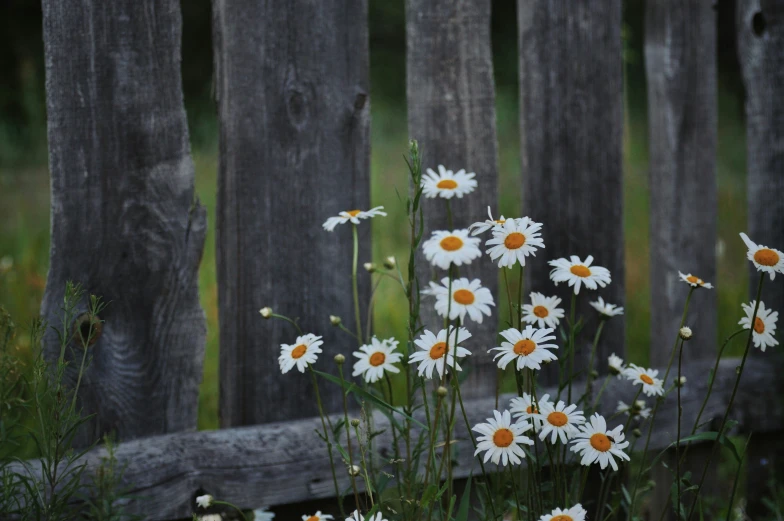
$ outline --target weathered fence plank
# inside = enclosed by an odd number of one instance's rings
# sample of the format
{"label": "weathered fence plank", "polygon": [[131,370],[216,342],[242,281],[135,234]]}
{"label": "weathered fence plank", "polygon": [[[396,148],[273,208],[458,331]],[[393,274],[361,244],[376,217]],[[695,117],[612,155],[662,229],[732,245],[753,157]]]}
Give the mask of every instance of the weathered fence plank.
{"label": "weathered fence plank", "polygon": [[[116,450],[119,468],[125,468],[125,482],[132,487],[132,494],[143,499],[128,506],[130,512],[144,514],[148,519],[160,520],[190,517],[195,492],[200,489],[245,508],[291,503],[333,496],[334,491],[329,463],[323,444],[314,432],[321,425],[318,417],[299,420],[250,427],[152,437],[119,445]],[[733,418],[738,420],[740,432],[764,433],[779,429],[784,417],[784,407],[776,400],[758,401],[760,387],[775,393],[784,392],[784,382],[774,367],[759,358],[747,361],[746,374],[739,389]],[[710,422],[706,429],[716,429],[731,393],[738,359],[727,359],[721,363],[712,395],[705,408],[702,419]],[[687,374],[691,384],[684,389],[684,422],[690,426],[705,397],[711,361],[693,361]],[[456,424],[457,455],[454,476],[481,475],[462,420]],[[612,378],[603,396],[602,413],[609,417],[619,399],[630,402],[636,390],[625,381]],[[672,417],[657,418],[651,441],[651,450],[661,449],[674,441],[676,428]],[[494,408],[494,396],[465,401],[471,425],[485,421]],[[376,429],[386,431],[377,439],[376,448],[381,454],[392,454],[392,442],[387,419],[378,413],[375,417]],[[104,450],[95,450],[85,458],[91,471],[99,465]],[[341,488],[346,489],[350,485],[347,473],[340,471],[338,477]],[[674,396],[671,392],[663,406],[668,410],[675,408]],[[501,402],[506,404],[513,395],[504,395]],[[551,388],[542,390],[552,395],[557,391]],[[596,392],[603,381],[594,382]],[[624,422],[621,416],[610,423]],[[496,467],[491,465],[487,469],[494,472]]]}
{"label": "weathered fence plank", "polygon": [[[624,305],[623,199],[622,186],[622,99],[621,0],[604,0],[596,2],[518,2],[521,153],[524,214],[544,224],[543,233],[546,248],[526,265],[526,288],[562,297],[568,313],[572,291],[564,283],[555,289],[548,278],[548,260],[576,255],[582,258],[593,255],[595,264],[609,268],[613,284],[597,292],[581,290],[578,312],[585,316],[597,316],[587,303],[600,295],[613,304]],[[601,368],[606,367],[606,358],[612,352],[623,356],[625,319],[617,316],[605,326],[597,358]],[[593,330],[582,336],[575,370],[586,366]],[[556,376],[554,367],[544,372],[551,378]]]}
{"label": "weathered fence plank", "polygon": [[[90,349],[93,359],[82,382],[78,400],[86,413],[96,413],[76,440],[81,446],[113,430],[122,441],[141,436],[195,429],[205,338],[205,321],[197,293],[197,276],[206,229],[206,213],[194,198],[194,175],[180,79],[181,15],[179,1],[139,2],[132,0],[43,1],[43,9],[51,198],[51,241],[50,268],[41,313],[52,325],[58,324],[66,280],[74,280],[107,301],[102,335]],[[59,354],[58,340],[50,330],[45,339],[45,351],[51,360]],[[73,364],[66,377],[74,378],[78,364]]]}
{"label": "weathered fence plank", "polygon": [[[784,52],[784,1],[738,0],[736,16],[738,51],[746,93],[746,104],[748,234],[755,242],[779,249],[784,245]],[[752,441],[748,460],[747,501],[748,514],[753,520],[770,512],[761,502],[768,493],[767,482],[774,468],[781,480],[784,475],[784,459],[781,455],[780,442],[782,436],[772,436]],[[761,300],[768,307],[784,313],[784,286],[777,278],[774,282],[766,281]],[[759,273],[750,266],[750,299],[754,299]],[[769,348],[765,354],[755,350],[752,355],[771,360],[776,351]],[[781,359],[775,359],[775,364],[781,369]]]}
{"label": "weathered fence plank", "polygon": [[[462,199],[451,198],[454,228],[466,228],[473,222],[485,220],[488,206],[498,213],[498,160],[496,130],[495,99],[490,31],[491,0],[406,0],[408,130],[410,138],[418,140],[422,153],[422,166],[437,171],[439,163],[454,171],[461,169],[476,173],[477,191]],[[497,306],[491,317],[485,317],[481,325],[470,321],[466,326],[472,333],[471,373],[467,381],[465,396],[486,396],[495,392],[496,368],[487,350],[495,346],[498,318]],[[497,296],[498,268],[486,257],[467,266],[460,266],[460,277],[477,278]],[[432,230],[449,229],[445,203],[438,198],[425,201],[425,238],[429,237]],[[424,288],[429,280],[439,280],[447,274],[441,269],[434,270],[420,254],[418,275]],[[442,328],[434,313],[422,315],[428,325],[437,330]],[[422,311],[432,309],[427,298]]]}
{"label": "weathered fence plank", "polygon": [[[217,228],[217,257],[221,351],[220,362],[220,417],[222,426],[243,425],[315,415],[316,409],[311,388],[291,393],[291,385],[308,385],[298,373],[281,376],[277,361],[280,343],[292,343],[296,335],[291,326],[281,321],[263,321],[258,309],[270,305],[276,312],[298,318],[305,331],[325,336],[322,357],[331,363],[332,355],[357,347],[349,337],[329,325],[329,314],[341,316],[348,327],[354,327],[350,274],[352,243],[351,225],[342,225],[331,234],[320,227],[327,217],[355,209],[369,209],[369,113],[367,0],[347,0],[270,2],[214,0],[213,5],[217,96],[220,127],[220,155]],[[361,241],[360,263],[368,260],[370,227],[367,221],[360,225]],[[341,395],[335,388],[325,398],[327,409],[337,409]],[[361,285],[362,301],[369,295],[366,284]]]}
{"label": "weathered fence plank", "polygon": [[[666,0],[646,3],[645,38],[645,63],[647,76],[649,117],[650,197],[651,364],[666,365],[678,330],[689,288],[679,277],[680,270],[716,285],[716,263],[715,248],[717,221],[716,154],[717,130],[716,13],[709,2]],[[683,354],[684,362],[701,358],[715,358],[718,347],[716,343],[717,319],[717,290],[696,289],[685,324],[695,332]],[[671,471],[658,465],[653,472],[656,482],[653,519],[658,519],[662,508],[666,509],[670,519],[675,519],[670,496]],[[706,455],[702,447],[693,447],[690,451],[693,472],[701,471]],[[677,418],[677,407],[660,413],[670,415]],[[669,469],[675,469],[674,456],[667,461]],[[678,375],[676,366],[671,374]]]}

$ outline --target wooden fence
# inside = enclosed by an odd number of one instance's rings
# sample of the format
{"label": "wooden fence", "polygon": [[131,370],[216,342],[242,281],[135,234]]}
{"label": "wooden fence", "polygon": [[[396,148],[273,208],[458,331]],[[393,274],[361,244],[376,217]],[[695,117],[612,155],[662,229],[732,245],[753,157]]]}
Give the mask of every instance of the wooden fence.
{"label": "wooden fence", "polygon": [[[325,450],[313,433],[316,411],[304,381],[281,376],[275,363],[280,342],[289,341],[286,327],[259,319],[262,304],[300,317],[303,328],[325,336],[325,360],[345,349],[323,310],[352,318],[350,292],[332,281],[345,273],[344,256],[352,240],[346,229],[327,235],[319,226],[326,216],[348,208],[369,208],[369,70],[367,0],[286,1],[212,0],[215,80],[220,133],[216,256],[218,270],[220,333],[220,431],[196,432],[197,395],[204,355],[205,321],[198,299],[197,276],[206,230],[206,212],[196,199],[180,76],[181,17],[179,0],[43,1],[52,200],[51,264],[42,313],[52,319],[68,278],[112,302],[78,399],[86,412],[97,414],[79,439],[84,445],[113,430],[123,442],[117,452],[141,501],[134,506],[151,519],[189,517],[197,489],[248,507],[283,504],[332,495]],[[518,0],[522,213],[546,224],[546,255],[534,258],[529,272],[544,273],[546,260],[571,254],[592,255],[613,273],[613,285],[598,293],[614,303],[625,302],[622,182],[623,79],[620,0],[534,2]],[[649,108],[651,224],[651,361],[663,366],[681,311],[683,289],[676,277],[679,268],[715,281],[717,103],[715,11],[703,0],[647,2],[645,45]],[[424,167],[443,163],[477,172],[483,191],[467,200],[461,227],[497,206],[498,168],[489,0],[406,0],[408,132],[421,143]],[[737,0],[737,40],[746,93],[749,234],[755,241],[781,247],[784,234],[784,0]],[[778,366],[756,355],[750,362],[734,412],[740,431],[771,439],[784,427]],[[716,292],[698,292],[699,310],[688,321],[699,334],[689,347],[684,419],[692,418],[717,346]],[[489,356],[482,355],[470,377],[469,416],[485,418],[497,373]],[[771,444],[755,443],[748,464],[748,509],[753,519],[761,507],[762,458],[773,455]],[[708,411],[715,418],[722,410],[737,361],[724,360]],[[624,352],[624,319],[611,321],[597,359]],[[475,354],[495,345],[496,317],[475,331]],[[465,271],[495,290],[496,271],[488,262]],[[654,445],[661,448],[674,439],[674,428],[666,419],[655,427]],[[770,283],[763,299],[773,309],[784,309],[784,287]],[[435,210],[427,215],[427,229],[445,228],[446,217]],[[324,388],[327,409],[337,411],[340,389]],[[546,284],[541,276],[526,282],[534,291]],[[369,260],[369,241],[364,240],[360,260]],[[472,463],[460,460],[460,473],[466,475]],[[95,463],[101,450],[87,457]]]}

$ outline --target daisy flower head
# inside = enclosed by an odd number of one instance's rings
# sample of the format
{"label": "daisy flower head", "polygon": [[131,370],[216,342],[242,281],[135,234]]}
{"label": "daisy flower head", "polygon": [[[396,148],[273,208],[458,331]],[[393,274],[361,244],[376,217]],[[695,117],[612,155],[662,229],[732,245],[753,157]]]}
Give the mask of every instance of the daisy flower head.
{"label": "daisy flower head", "polygon": [[367,517],[365,517],[361,514],[356,509],[349,517],[344,520],[347,521],[387,521],[383,517],[382,512],[377,512],[377,513]]}
{"label": "daisy flower head", "polygon": [[426,198],[433,198],[440,197],[446,199],[450,199],[455,196],[460,199],[465,195],[471,193],[477,186],[477,182],[474,178],[476,173],[468,173],[463,169],[456,172],[447,169],[442,165],[438,165],[438,173],[429,168],[422,179],[421,185],[423,189],[423,193]]}
{"label": "daisy flower head", "polygon": [[281,344],[281,353],[278,359],[281,371],[284,374],[296,366],[299,371],[303,374],[308,365],[315,363],[317,359],[317,354],[322,352],[319,346],[323,345],[322,337],[311,334],[307,334],[296,338],[295,344]]}
{"label": "daisy flower head", "polygon": [[609,464],[616,472],[619,468],[614,458],[629,461],[629,456],[622,450],[630,444],[625,439],[623,432],[623,426],[619,425],[611,430],[607,430],[606,419],[595,412],[586,423],[580,427],[580,432],[573,438],[571,450],[582,455],[581,464],[588,466],[596,462],[600,464],[601,469],[605,469]]}
{"label": "daisy flower head", "polygon": [[549,514],[542,515],[539,519],[539,521],[586,521],[587,511],[579,503],[568,509],[564,509],[556,508]]}
{"label": "daisy flower head", "polygon": [[598,287],[606,287],[611,281],[611,276],[609,270],[603,267],[597,266],[591,266],[594,259],[590,254],[583,262],[578,256],[572,255],[569,260],[563,258],[552,260],[547,263],[553,267],[550,273],[550,278],[556,285],[561,282],[567,282],[570,287],[574,286],[574,293],[578,295],[582,284],[589,289],[594,290]]}
{"label": "daisy flower head", "polygon": [[491,209],[488,205],[488,215],[489,219],[487,220],[474,223],[469,226],[470,231],[473,236],[479,235],[487,231],[496,227],[504,225],[506,221],[505,217],[502,214],[499,219],[493,219]]}
{"label": "daisy flower head", "polygon": [[708,283],[696,276],[691,274],[692,273],[685,274],[679,271],[680,280],[688,284],[693,287],[697,288],[701,288],[712,289],[713,287],[711,283]]}
{"label": "daisy flower head", "polygon": [[430,281],[430,288],[422,291],[422,294],[436,296],[435,310],[441,317],[446,317],[448,309],[450,321],[458,317],[464,322],[466,314],[477,323],[482,323],[483,315],[491,316],[490,306],[494,306],[493,297],[489,289],[482,287],[479,278],[470,281],[466,278],[454,279],[451,284],[451,303],[449,293],[449,277],[442,278],[441,285]]}
{"label": "daisy flower head", "polygon": [[549,435],[551,436],[550,443],[555,444],[557,439],[560,439],[563,444],[567,443],[567,440],[572,438],[579,432],[578,426],[583,424],[585,420],[583,411],[577,411],[577,406],[573,404],[568,406],[563,401],[559,401],[554,406],[552,402],[540,404],[540,411],[537,415],[542,422],[542,428],[539,436],[542,441]]}
{"label": "daisy flower head", "polygon": [[535,324],[540,328],[550,328],[555,329],[559,323],[560,319],[564,318],[565,314],[563,309],[557,306],[561,303],[561,299],[555,296],[547,297],[540,293],[536,292],[530,294],[531,304],[523,304],[523,321],[529,324]]}
{"label": "daisy flower head", "polygon": [[510,411],[515,418],[518,418],[518,421],[531,421],[537,429],[541,428],[543,421],[538,415],[543,404],[547,404],[548,407],[554,405],[549,399],[549,394],[546,394],[537,400],[535,405],[532,395],[524,392],[522,396],[511,399],[510,404]]}
{"label": "daisy flower head", "polygon": [[335,518],[331,515],[327,514],[322,514],[321,511],[317,511],[315,514],[310,516],[306,515],[302,515],[302,521],[317,521],[332,520]]}
{"label": "daisy flower head", "polygon": [[[776,324],[778,317],[778,312],[765,307],[764,302],[760,301],[758,310],[754,322],[753,331],[752,335],[755,347],[758,347],[763,353],[768,346],[772,347],[779,344],[774,335],[776,331]],[[742,308],[747,315],[738,322],[745,329],[750,329],[756,301],[753,301],[749,304],[742,304]]]}
{"label": "daisy flower head", "polygon": [[598,297],[597,301],[591,302],[590,303],[591,306],[602,315],[602,318],[608,319],[623,314],[624,308],[618,306],[614,304],[606,303],[605,302],[602,297]]}
{"label": "daisy flower head", "polygon": [[769,273],[771,281],[775,278],[775,273],[784,273],[784,253],[778,250],[757,244],[750,240],[748,236],[744,233],[739,233],[742,239],[748,248],[747,257],[759,271],[765,272]]}
{"label": "daisy flower head", "polygon": [[441,378],[449,370],[453,368],[458,371],[462,370],[456,360],[471,354],[470,351],[460,346],[459,343],[468,339],[472,336],[466,328],[450,328],[450,339],[447,347],[447,330],[443,329],[436,336],[428,330],[424,330],[422,335],[414,342],[419,349],[411,354],[409,358],[409,363],[419,363],[418,370],[419,376],[425,376],[431,380],[435,368]]}
{"label": "daisy flower head", "polygon": [[625,368],[623,359],[612,353],[608,358],[608,368],[610,373],[617,375],[619,379]]}
{"label": "daisy flower head", "polygon": [[624,374],[628,380],[632,381],[634,385],[641,384],[644,394],[651,396],[664,395],[663,382],[661,379],[655,378],[658,374],[658,370],[652,369],[647,369],[634,364],[630,364],[624,371]]}
{"label": "daisy flower head", "polygon": [[344,224],[349,221],[356,226],[360,223],[360,219],[366,219],[378,216],[386,216],[387,214],[381,210],[385,207],[379,206],[366,211],[358,210],[342,211],[336,216],[329,217],[323,224],[322,227],[327,231],[331,232],[340,224]]}
{"label": "daisy flower head", "polygon": [[[269,506],[263,506],[253,510],[253,516],[254,521],[271,521],[275,518],[275,513],[268,511]],[[324,515],[323,519],[327,518]]]}
{"label": "daisy flower head", "polygon": [[488,418],[486,423],[479,423],[471,429],[481,434],[477,438],[477,448],[474,455],[485,452],[484,463],[491,461],[496,464],[500,463],[505,466],[509,463],[514,465],[520,464],[525,457],[525,453],[521,445],[534,445],[533,440],[523,434],[533,427],[527,422],[513,422],[509,411],[499,412],[493,411],[494,418]]}
{"label": "daisy flower head", "polygon": [[207,494],[205,495],[197,496],[195,500],[198,506],[205,509],[210,507],[213,503],[214,499],[212,495]]}
{"label": "daisy flower head", "polygon": [[464,264],[470,264],[472,260],[481,256],[481,251],[479,250],[480,238],[469,237],[468,230],[462,229],[451,231],[434,231],[430,239],[424,242],[423,247],[424,253],[428,261],[432,264],[443,269],[448,269],[451,263],[457,266]]}
{"label": "daisy flower head", "polygon": [[535,254],[536,249],[545,247],[543,240],[539,231],[542,227],[542,223],[537,223],[527,217],[505,220],[504,224],[493,228],[493,238],[487,240],[485,244],[489,249],[485,252],[490,256],[492,261],[498,260],[498,266],[511,268],[518,262],[524,266],[526,256]]}
{"label": "daisy flower head", "polygon": [[366,382],[370,383],[374,383],[380,380],[385,374],[385,372],[398,373],[400,370],[394,364],[400,362],[404,354],[395,351],[399,342],[394,339],[389,339],[379,340],[375,337],[373,337],[370,344],[363,345],[353,354],[358,360],[353,367],[353,376],[363,375]]}
{"label": "daisy flower head", "polygon": [[557,338],[552,334],[553,330],[549,328],[537,329],[529,325],[522,331],[513,328],[507,329],[499,334],[508,341],[502,342],[500,347],[493,348],[489,351],[499,351],[494,358],[498,364],[499,368],[504,369],[511,361],[516,360],[516,367],[519,371],[525,367],[533,369],[540,369],[542,363],[552,361],[557,359],[556,355],[549,350],[558,348],[555,344],[547,343]]}

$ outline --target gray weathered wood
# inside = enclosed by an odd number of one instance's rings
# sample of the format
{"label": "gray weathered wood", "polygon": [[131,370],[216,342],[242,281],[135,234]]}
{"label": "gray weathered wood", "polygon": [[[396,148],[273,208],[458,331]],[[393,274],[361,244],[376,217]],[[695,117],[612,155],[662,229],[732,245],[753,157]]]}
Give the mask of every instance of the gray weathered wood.
{"label": "gray weathered wood", "polygon": [[[624,305],[624,288],[622,162],[622,103],[621,0],[603,0],[594,2],[518,2],[521,152],[524,213],[544,225],[542,230],[546,249],[526,266],[526,286],[529,290],[562,296],[568,317],[572,291],[564,283],[555,288],[548,277],[548,260],[576,255],[582,258],[593,255],[595,264],[610,269],[613,284],[597,292],[581,289],[578,313],[590,318],[597,315],[587,302],[601,296],[613,304]],[[597,357],[600,368],[606,368],[606,357],[612,352],[623,356],[625,320],[617,316],[605,326]],[[574,370],[585,368],[595,325],[592,321],[578,344],[578,358]],[[551,370],[545,373],[552,379],[555,373]]]}
{"label": "gray weathered wood", "polygon": [[[748,234],[755,242],[780,250],[784,249],[784,51],[784,0],[738,0],[736,18],[738,54],[746,90],[747,168]],[[748,512],[754,519],[769,512],[761,501],[765,494],[765,483],[771,472],[770,468],[775,467],[780,477],[784,472],[784,459],[776,446],[781,444],[781,436],[771,436],[753,440],[748,463]],[[766,280],[761,299],[767,307],[784,312],[784,287],[777,277],[775,281]],[[750,299],[755,298],[758,272],[750,265]],[[770,465],[763,465],[762,455],[768,453]],[[781,360],[777,359],[775,363],[781,369]],[[764,355],[772,356],[769,349]],[[753,354],[764,356],[755,350]]]}
{"label": "gray weathered wood", "polygon": [[[300,420],[225,430],[198,432],[152,437],[119,445],[116,454],[121,467],[126,465],[125,480],[132,488],[134,494],[145,499],[131,504],[131,511],[145,514],[150,519],[169,519],[189,517],[194,494],[199,489],[243,507],[284,504],[332,496],[334,492],[328,458],[322,442],[313,431],[321,427],[318,417]],[[759,401],[759,388],[765,388],[772,394],[784,392],[784,383],[777,370],[764,360],[755,358],[748,360],[732,417],[739,422],[738,431],[762,433],[778,430],[784,418],[784,405],[778,400]],[[709,430],[717,428],[732,389],[739,359],[728,359],[721,362],[713,393],[702,416]],[[708,373],[713,364],[706,361],[694,361],[688,371],[689,384],[683,390],[684,422],[691,425],[706,393]],[[455,477],[465,477],[472,471],[475,478],[480,472],[461,418],[456,427],[457,452]],[[613,378],[603,395],[601,412],[608,417],[614,412],[617,400],[631,401],[637,389],[626,381]],[[657,417],[651,443],[653,451],[665,447],[675,439],[675,422],[669,417]],[[485,421],[494,408],[494,397],[466,400],[466,407],[471,425]],[[377,430],[386,429],[384,434],[376,438],[380,454],[391,454],[391,436],[385,416],[376,414],[375,423]],[[95,468],[104,452],[98,448],[86,457],[90,470]],[[349,486],[348,476],[342,471],[337,474],[342,489]],[[666,410],[674,409],[674,396],[671,392],[662,407]],[[502,407],[508,404],[511,394],[501,398]],[[619,417],[609,423],[620,423],[626,419]],[[595,392],[604,381],[595,381]],[[543,389],[542,393],[554,393],[555,389]],[[494,471],[496,467],[491,464],[487,469]]]}
{"label": "gray weathered wood", "polygon": [[[267,2],[215,0],[213,4],[216,77],[220,133],[220,155],[217,228],[217,257],[221,351],[220,364],[220,425],[235,426],[315,415],[316,409],[305,377],[296,372],[281,376],[277,361],[280,343],[292,343],[297,335],[291,326],[281,321],[264,321],[258,309],[270,305],[275,312],[298,318],[306,332],[325,336],[319,367],[333,367],[332,358],[338,351],[347,355],[358,346],[351,338],[329,325],[329,314],[341,316],[347,327],[354,329],[351,283],[352,225],[340,225],[333,234],[322,230],[322,222],[341,211],[369,208],[369,113],[367,0],[348,0]],[[360,263],[369,260],[370,221],[360,224]],[[333,389],[325,399],[327,408],[337,410],[341,394]],[[363,277],[361,296],[363,302],[369,294]]]}
{"label": "gray weathered wood", "polygon": [[[43,1],[51,202],[51,241],[50,268],[41,314],[54,325],[58,323],[66,280],[82,283],[85,290],[111,302],[101,317],[105,322],[101,336],[91,348],[93,360],[82,380],[78,401],[86,413],[96,413],[76,440],[82,446],[113,430],[120,439],[195,429],[205,338],[205,318],[198,299],[197,276],[206,230],[206,211],[195,201],[194,176],[180,77],[181,18],[179,1],[166,0],[150,3],[130,0],[98,1]],[[45,351],[50,359],[60,353],[56,335],[49,330],[45,338]],[[77,363],[66,374],[67,379],[75,376]]]}
{"label": "gray weathered wood", "polygon": [[[454,229],[467,228],[471,223],[486,220],[488,205],[497,213],[498,169],[494,83],[490,32],[491,0],[406,0],[408,130],[410,137],[419,141],[423,168],[437,170],[439,163],[454,171],[461,169],[476,173],[477,190],[461,199],[451,198]],[[469,320],[466,326],[472,333],[473,354],[465,394],[471,397],[486,396],[495,392],[496,368],[486,350],[496,346],[498,315],[496,307],[492,316],[484,318],[481,325]],[[460,277],[478,278],[494,295],[498,294],[498,270],[484,255],[467,266],[460,266]],[[449,229],[444,200],[437,198],[424,200],[425,224],[425,240],[430,236],[431,231]],[[418,275],[424,288],[429,280],[440,280],[447,274],[444,270],[433,268],[420,254]],[[433,302],[431,298],[424,298],[422,307],[424,322],[437,332],[443,325],[431,311]]]}
{"label": "gray weathered wood", "polygon": [[[645,60],[648,95],[650,169],[649,174],[650,198],[651,364],[666,365],[679,327],[689,286],[679,279],[679,270],[716,284],[716,264],[715,247],[717,222],[716,167],[717,118],[716,13],[710,2],[668,0],[646,3],[645,38]],[[693,329],[694,335],[684,349],[683,362],[699,358],[715,358],[717,349],[717,290],[696,289],[685,324]],[[654,491],[654,518],[658,520],[661,507],[667,509],[671,520],[675,518],[670,497],[671,471],[658,465],[653,472],[658,485]],[[690,453],[700,472],[706,456],[702,447],[692,447]],[[677,416],[677,407],[660,413]],[[673,456],[667,462],[671,470],[675,468]],[[675,366],[671,375],[678,376]]]}

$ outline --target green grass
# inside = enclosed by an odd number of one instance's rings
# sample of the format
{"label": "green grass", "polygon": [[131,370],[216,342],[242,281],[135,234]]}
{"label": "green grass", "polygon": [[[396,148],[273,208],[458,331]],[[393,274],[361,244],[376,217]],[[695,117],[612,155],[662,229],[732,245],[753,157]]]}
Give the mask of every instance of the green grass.
{"label": "green grass", "polygon": [[[12,259],[12,268],[0,268],[0,304],[8,309],[20,324],[38,314],[48,265],[49,190],[45,159],[42,155],[38,167],[26,167],[21,170],[0,170],[0,258]],[[718,176],[719,190],[719,248],[718,268],[719,338],[723,339],[737,327],[741,302],[747,299],[747,267],[742,244],[737,234],[746,228],[745,175],[745,134],[740,117],[740,101],[727,95],[720,95]],[[644,110],[631,110],[624,145],[626,264],[626,306],[628,356],[633,362],[644,363],[648,360],[649,332],[649,248],[647,174],[647,140]],[[380,263],[389,254],[405,260],[407,242],[404,207],[396,193],[407,194],[408,182],[403,156],[407,150],[405,108],[374,100],[372,118],[372,204],[385,206],[390,216],[373,220],[373,260]],[[218,351],[217,296],[214,245],[217,156],[214,147],[202,147],[194,152],[197,195],[208,210],[209,229],[199,278],[202,304],[208,320],[207,349],[199,407],[199,429],[217,428],[218,384]],[[499,90],[497,103],[501,192],[500,213],[518,215],[521,198],[519,181],[519,138],[516,97],[511,87]],[[376,310],[376,333],[381,336],[405,337],[406,304],[399,287],[385,283],[380,287]],[[739,344],[730,351],[738,355]],[[26,346],[23,333],[19,343]]]}

